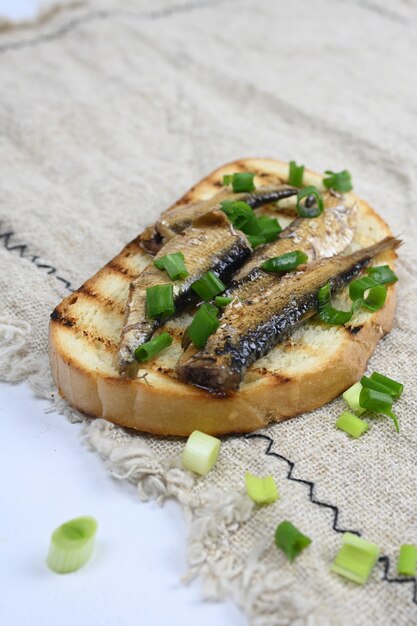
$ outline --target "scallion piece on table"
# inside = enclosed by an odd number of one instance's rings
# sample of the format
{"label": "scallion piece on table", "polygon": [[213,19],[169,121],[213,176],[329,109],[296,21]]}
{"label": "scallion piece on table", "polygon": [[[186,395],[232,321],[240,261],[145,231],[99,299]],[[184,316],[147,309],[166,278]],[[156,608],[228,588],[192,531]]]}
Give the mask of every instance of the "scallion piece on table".
{"label": "scallion piece on table", "polygon": [[359,584],[364,584],[368,579],[379,557],[380,549],[376,544],[371,543],[360,537],[348,532],[343,534],[342,542],[342,546],[333,563],[331,569],[336,573],[346,578]]}
{"label": "scallion piece on table", "polygon": [[226,287],[222,281],[218,278],[214,272],[209,271],[191,285],[191,287],[203,300],[208,301],[212,300],[215,296],[224,291]]}
{"label": "scallion piece on table", "polygon": [[398,574],[408,576],[415,576],[417,567],[417,546],[410,544],[403,544],[400,549],[400,553],[398,562],[397,567]]}
{"label": "scallion piece on table", "polygon": [[261,231],[261,235],[264,237],[266,242],[271,242],[275,240],[280,232],[282,232],[282,229],[277,219],[266,215],[262,215],[258,217],[258,222]]}
{"label": "scallion piece on table", "polygon": [[176,252],[164,256],[158,259],[154,259],[154,264],[157,268],[161,270],[165,270],[168,274],[171,280],[180,280],[186,278],[189,274],[189,273],[184,263],[184,255],[180,252]]}
{"label": "scallion piece on table", "polygon": [[383,385],[391,390],[391,395],[396,399],[400,398],[403,392],[404,386],[403,384],[396,381],[392,379],[377,372],[373,372],[370,377],[373,380]]}
{"label": "scallion piece on table", "polygon": [[[321,197],[318,189],[314,186],[307,186],[298,192],[296,207],[298,215],[307,218],[313,218],[319,216],[323,212],[324,208],[323,198]],[[306,201],[302,204],[302,200]]]}
{"label": "scallion piece on table", "polygon": [[357,382],[343,393],[343,397],[344,399],[352,410],[359,415],[365,412],[364,408],[360,406],[360,395],[362,388],[361,382]]}
{"label": "scallion piece on table", "polygon": [[340,416],[336,422],[336,427],[353,437],[356,438],[360,437],[368,428],[368,424],[361,419],[355,415],[345,410]]}
{"label": "scallion piece on table", "polygon": [[308,256],[303,251],[299,250],[295,250],[276,257],[271,258],[261,263],[261,268],[266,271],[271,272],[285,272],[290,271],[296,269],[299,265],[304,263],[308,260]]}
{"label": "scallion piece on table", "polygon": [[347,192],[351,191],[353,187],[352,183],[351,174],[346,170],[339,172],[333,172],[328,170],[324,173],[328,176],[323,179],[323,183],[326,188],[341,192]]}
{"label": "scallion piece on table", "polygon": [[214,300],[215,305],[220,307],[224,307],[231,303],[233,299],[232,297],[220,296],[216,296]]}
{"label": "scallion piece on table", "polygon": [[249,497],[256,503],[260,505],[264,505],[274,503],[278,498],[278,491],[274,480],[271,475],[264,477],[259,477],[248,472],[245,472],[245,481],[246,491]]}
{"label": "scallion piece on table", "polygon": [[289,185],[296,187],[301,187],[303,182],[304,169],[304,165],[297,165],[293,159],[289,164],[289,180],[288,178]]}
{"label": "scallion piece on table", "polygon": [[191,323],[187,330],[188,337],[196,347],[203,348],[205,345],[209,336],[217,329],[220,323],[217,318],[218,308],[215,306],[207,303],[200,306]]}
{"label": "scallion piece on table", "polygon": [[154,357],[158,354],[163,350],[172,344],[172,337],[168,332],[164,332],[138,347],[135,351],[135,357],[137,361],[143,362],[148,360]]}
{"label": "scallion piece on table", "polygon": [[232,185],[233,192],[237,193],[244,192],[249,192],[255,190],[254,179],[255,173],[244,172],[240,172],[229,175],[225,175],[223,178],[223,185]]}
{"label": "scallion piece on table", "polygon": [[311,539],[306,536],[300,531],[289,521],[284,521],[278,525],[275,532],[275,545],[283,551],[291,562],[311,543]]}
{"label": "scallion piece on table", "polygon": [[47,556],[46,562],[50,569],[57,573],[69,573],[78,570],[89,560],[93,553],[97,524],[96,520],[92,517],[88,516],[84,516],[68,521],[57,528],[52,534],[49,552]]}
{"label": "scallion piece on table", "polygon": [[146,309],[148,317],[152,319],[159,317],[165,318],[175,313],[175,306],[173,296],[173,284],[163,284],[161,285],[155,285],[146,289]]}
{"label": "scallion piece on table", "polygon": [[206,475],[212,469],[218,458],[221,442],[218,438],[211,436],[199,431],[194,431],[189,437],[186,443],[182,457],[182,464],[184,468],[199,474]]}
{"label": "scallion piece on table", "polygon": [[342,325],[347,323],[352,318],[352,310],[346,311],[342,311],[334,308],[331,304],[331,290],[330,283],[328,283],[318,291],[318,314],[321,320],[332,325]]}
{"label": "scallion piece on table", "polygon": [[372,389],[363,387],[360,396],[360,405],[367,410],[386,415],[391,418],[394,422],[397,433],[399,432],[399,426],[397,418],[392,411],[393,397],[387,393],[385,393]]}

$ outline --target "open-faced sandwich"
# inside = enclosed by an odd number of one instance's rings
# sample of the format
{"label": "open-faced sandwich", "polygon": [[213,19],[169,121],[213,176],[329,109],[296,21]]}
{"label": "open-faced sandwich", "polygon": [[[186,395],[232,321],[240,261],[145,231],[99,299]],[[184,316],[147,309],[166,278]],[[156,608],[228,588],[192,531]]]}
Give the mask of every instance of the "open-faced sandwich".
{"label": "open-faced sandwich", "polygon": [[54,378],[62,396],[84,413],[147,432],[166,435],[187,435],[196,429],[212,434],[252,431],[273,421],[286,419],[321,406],[337,396],[359,379],[378,341],[392,326],[395,304],[395,275],[392,270],[399,243],[381,217],[365,202],[351,192],[350,174],[345,171],[321,176],[294,164],[265,159],[246,159],[223,166],[195,186],[74,293],[63,300],[50,316],[50,356]]}

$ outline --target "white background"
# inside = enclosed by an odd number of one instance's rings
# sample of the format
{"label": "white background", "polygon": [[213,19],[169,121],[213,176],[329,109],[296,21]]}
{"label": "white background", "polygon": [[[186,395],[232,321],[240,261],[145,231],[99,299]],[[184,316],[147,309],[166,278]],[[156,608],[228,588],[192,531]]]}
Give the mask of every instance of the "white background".
{"label": "white background", "polygon": [[[186,531],[179,505],[169,502],[162,508],[153,503],[142,504],[137,497],[133,486],[113,480],[98,457],[86,449],[79,441],[80,425],[70,425],[61,415],[44,413],[48,403],[35,399],[26,385],[12,387],[0,383],[0,414],[2,439],[0,450],[0,626],[154,626],[179,624],[183,626],[244,625],[247,619],[230,603],[216,604],[200,602],[199,583],[184,588],[179,579],[186,571]],[[44,562],[51,532],[64,521],[85,514],[93,515],[99,522],[96,550],[92,560],[76,573],[60,576],[49,571]],[[16,18],[29,17],[36,11],[37,0],[0,0],[0,15]]]}

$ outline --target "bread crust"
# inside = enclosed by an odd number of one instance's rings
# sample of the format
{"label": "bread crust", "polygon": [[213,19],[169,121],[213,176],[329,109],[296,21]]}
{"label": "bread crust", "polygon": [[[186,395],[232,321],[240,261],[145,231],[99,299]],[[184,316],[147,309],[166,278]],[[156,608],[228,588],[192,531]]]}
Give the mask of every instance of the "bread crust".
{"label": "bread crust", "polygon": [[[80,411],[94,417],[102,417],[110,421],[133,429],[164,436],[186,436],[196,429],[215,435],[254,431],[274,421],[284,420],[320,407],[338,396],[361,377],[378,342],[392,328],[395,309],[395,286],[390,286],[384,307],[350,330],[344,327],[339,329],[337,350],[321,359],[311,370],[284,375],[275,369],[267,370],[253,378],[249,375],[239,391],[230,397],[222,398],[169,377],[163,371],[153,370],[145,377],[132,380],[120,377],[116,372],[107,373],[89,363],[87,351],[79,350],[71,352],[68,348],[68,339],[74,340],[73,334],[80,331],[75,323],[62,322],[60,316],[73,296],[65,299],[54,312],[50,325],[49,351],[53,377],[61,395]],[[245,159],[228,164],[217,170],[194,187],[173,206],[209,197],[216,191],[223,174],[241,170],[268,172],[285,180],[288,164],[267,159]],[[376,223],[383,237],[392,233],[384,221],[362,200],[350,194],[361,206],[361,210]],[[131,242],[107,267],[112,267],[125,258]],[[311,183],[320,184],[321,176],[308,170]],[[96,285],[100,272],[78,291],[91,289],[90,283]],[[393,265],[395,253],[386,253],[383,260]]]}

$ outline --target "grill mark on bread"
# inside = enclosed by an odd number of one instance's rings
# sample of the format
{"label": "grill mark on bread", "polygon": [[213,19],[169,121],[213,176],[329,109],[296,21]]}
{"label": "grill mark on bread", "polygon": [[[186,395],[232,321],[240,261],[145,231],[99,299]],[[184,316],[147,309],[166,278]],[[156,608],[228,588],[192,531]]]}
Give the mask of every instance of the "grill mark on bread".
{"label": "grill mark on bread", "polygon": [[362,330],[363,326],[363,324],[360,324],[360,325],[352,327],[353,326],[345,326],[345,330],[351,335],[355,336],[356,335]]}
{"label": "grill mark on bread", "polygon": [[127,268],[122,265],[121,265],[119,261],[115,259],[111,260],[106,266],[106,268],[108,268],[119,274],[120,274],[130,281],[134,279],[136,275],[133,273]]}
{"label": "grill mark on bread", "polygon": [[[85,284],[77,292],[87,297],[97,301],[105,308],[110,310],[112,314],[117,313],[124,318],[125,312],[125,304],[121,305],[114,300],[96,291]],[[69,302],[70,305],[75,304],[78,298],[77,297],[74,302]]]}

